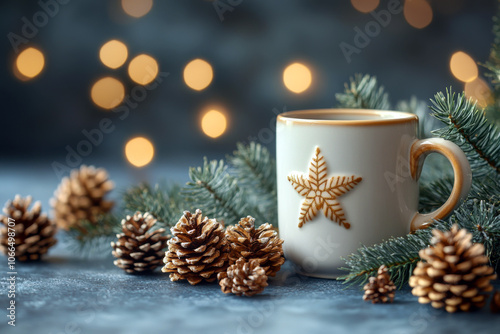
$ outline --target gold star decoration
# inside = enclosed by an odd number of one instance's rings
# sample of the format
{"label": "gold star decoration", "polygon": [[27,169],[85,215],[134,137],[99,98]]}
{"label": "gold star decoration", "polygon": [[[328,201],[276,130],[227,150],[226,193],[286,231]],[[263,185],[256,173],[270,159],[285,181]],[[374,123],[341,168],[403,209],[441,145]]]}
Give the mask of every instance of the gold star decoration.
{"label": "gold star decoration", "polygon": [[327,179],[327,167],[323,155],[321,155],[319,147],[316,147],[314,154],[309,164],[309,174],[294,172],[290,173],[287,178],[294,188],[300,195],[305,197],[301,204],[299,216],[299,228],[303,226],[306,222],[310,221],[317,215],[317,211],[322,209],[326,217],[349,230],[351,224],[347,222],[341,205],[337,198],[353,189],[363,179],[354,175],[349,177],[343,176],[334,176]]}

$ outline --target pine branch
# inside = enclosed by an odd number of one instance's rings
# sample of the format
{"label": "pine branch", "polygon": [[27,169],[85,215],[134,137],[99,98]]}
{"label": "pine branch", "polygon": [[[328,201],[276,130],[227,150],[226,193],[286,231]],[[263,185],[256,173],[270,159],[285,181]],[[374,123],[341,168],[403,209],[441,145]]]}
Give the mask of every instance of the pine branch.
{"label": "pine branch", "polygon": [[460,228],[464,228],[473,234],[473,241],[484,244],[486,252],[490,257],[491,264],[496,268],[500,259],[500,218],[498,208],[483,201],[469,201],[457,211],[449,221],[441,221],[435,222],[432,228],[421,230],[403,237],[391,238],[385,242],[369,247],[363,246],[345,260],[347,266],[341,269],[347,271],[348,275],[338,278],[345,280],[344,284],[355,285],[363,285],[369,277],[374,275],[379,267],[384,264],[388,267],[393,281],[400,287],[407,282],[419,260],[418,252],[429,245],[432,234],[432,229],[448,230],[455,222]]}
{"label": "pine branch", "polygon": [[428,107],[426,102],[418,99],[414,95],[408,100],[402,100],[397,103],[396,110],[411,113],[417,115],[419,119],[419,129],[418,138],[428,138],[433,136],[431,131],[436,129],[437,125],[435,119],[430,115],[430,111]]}
{"label": "pine branch", "polygon": [[218,163],[216,160],[208,162],[205,157],[203,166],[195,168],[190,168],[189,172],[190,180],[183,189],[182,193],[186,200],[191,206],[193,210],[197,208],[201,209],[205,215],[216,218],[223,221],[227,224],[235,224],[243,217],[250,215],[263,223],[265,219],[257,208],[251,206],[246,202],[245,194],[238,185],[237,180],[227,173],[227,167],[221,159]]}
{"label": "pine branch", "polygon": [[158,221],[158,227],[171,228],[182,214],[184,201],[180,194],[181,188],[177,185],[168,186],[157,184],[153,187],[147,184],[141,184],[127,190],[123,195],[123,205],[126,213],[131,215],[138,211],[151,213]]}
{"label": "pine branch", "polygon": [[354,78],[350,77],[350,83],[345,83],[345,92],[334,94],[339,103],[339,107],[346,108],[379,109],[382,110],[390,110],[390,105],[388,95],[385,91],[383,86],[378,85],[376,77],[367,75],[356,74]]}
{"label": "pine branch", "polygon": [[419,210],[422,212],[430,212],[438,208],[443,205],[450,195],[453,187],[454,181],[454,176],[447,176],[447,177],[440,179],[424,184],[420,184]]}
{"label": "pine branch", "polygon": [[67,233],[69,237],[65,245],[74,253],[82,255],[85,257],[102,257],[111,254],[109,244],[115,237],[116,233],[120,233],[121,229],[120,219],[112,214],[105,214],[100,216],[99,215],[97,222],[93,223],[89,221],[83,221],[78,224],[79,228],[71,228]]}
{"label": "pine branch", "polygon": [[490,78],[490,80],[493,86],[493,91],[495,100],[493,104],[487,106],[486,111],[489,118],[496,121],[499,126],[500,124],[500,2],[498,2],[497,15],[493,19],[493,28],[494,40],[490,52],[489,59],[483,66],[489,70],[485,75]]}
{"label": "pine branch", "polygon": [[[408,280],[419,259],[418,253],[421,249],[428,246],[431,236],[431,229],[419,230],[414,234],[410,234],[403,237],[391,238],[384,242],[370,247],[364,246],[358,249],[357,253],[352,254],[345,260],[347,267],[339,268],[350,273],[338,278],[345,280],[344,284],[353,285],[360,285],[365,284],[369,277],[375,275],[378,269],[382,265],[387,265],[393,281],[398,287],[402,287]],[[438,222],[434,227],[444,230],[452,226],[445,222]]]}
{"label": "pine branch", "polygon": [[450,90],[446,90],[446,96],[441,92],[436,94],[434,100],[431,100],[432,104],[433,116],[445,124],[447,126],[432,132],[443,138],[451,141],[460,146],[467,156],[475,177],[487,174],[492,170],[500,174],[500,132],[498,128],[488,122],[484,115],[470,99],[466,99],[463,93],[459,94],[455,100],[455,94]]}
{"label": "pine branch", "polygon": [[237,143],[237,149],[232,156],[228,156],[227,160],[232,166],[231,171],[237,180],[239,186],[245,193],[247,199],[251,205],[258,207],[259,211],[263,213],[266,218],[264,222],[268,222],[277,225],[277,201],[276,178],[276,164],[274,160],[267,149],[258,143],[252,142],[248,145]]}
{"label": "pine branch", "polygon": [[[440,207],[447,199],[451,193],[454,182],[454,176],[447,176],[447,177],[424,184],[420,186],[420,194],[419,209],[424,212],[430,212]],[[484,176],[473,178],[472,186],[468,196],[468,200],[484,201],[492,205],[499,206],[500,208],[500,175],[495,173],[491,173]]]}
{"label": "pine branch", "polygon": [[457,223],[461,228],[465,228],[474,234],[472,241],[476,243],[482,243],[485,247],[485,254],[489,257],[491,266],[492,265],[497,271],[499,267],[500,253],[500,208],[483,201],[470,201],[456,211],[450,220],[452,224]]}

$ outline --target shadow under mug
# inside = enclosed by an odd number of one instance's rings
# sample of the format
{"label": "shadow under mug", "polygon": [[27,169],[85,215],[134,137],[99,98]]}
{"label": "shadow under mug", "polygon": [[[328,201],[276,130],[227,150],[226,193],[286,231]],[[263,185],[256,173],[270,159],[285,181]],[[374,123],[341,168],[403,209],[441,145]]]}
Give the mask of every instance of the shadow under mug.
{"label": "shadow under mug", "polygon": [[[402,236],[411,231],[426,227],[435,219],[442,219],[452,213],[466,197],[470,189],[472,176],[469,164],[462,150],[453,143],[439,138],[417,139],[418,116],[408,113],[389,111],[348,109],[320,109],[287,112],[277,116],[277,162],[278,216],[280,233],[286,258],[292,262],[300,273],[311,276],[326,278],[336,278],[340,273],[338,269],[344,264],[342,258],[356,251],[361,244],[369,246],[380,242],[392,236]],[[425,157],[432,152],[440,153],[450,161],[454,172],[454,186],[449,198],[441,207],[430,213],[422,214],[417,211],[419,194],[418,181]]]}

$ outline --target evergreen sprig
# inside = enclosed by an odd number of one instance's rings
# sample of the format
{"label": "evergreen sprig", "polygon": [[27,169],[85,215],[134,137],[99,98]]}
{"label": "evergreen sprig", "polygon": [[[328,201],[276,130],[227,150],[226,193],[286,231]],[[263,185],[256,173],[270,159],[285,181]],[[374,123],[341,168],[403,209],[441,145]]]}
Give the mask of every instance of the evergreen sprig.
{"label": "evergreen sprig", "polygon": [[184,209],[183,204],[184,200],[180,193],[181,189],[179,185],[175,185],[170,186],[157,184],[153,187],[148,184],[140,184],[129,189],[124,193],[122,199],[125,213],[132,215],[137,211],[151,213],[158,221],[158,227],[171,228],[181,216]]}
{"label": "evergreen sprig", "polygon": [[[391,280],[399,287],[403,286],[407,281],[420,258],[418,254],[420,250],[428,246],[431,235],[431,229],[418,230],[415,234],[411,234],[401,237],[396,237],[390,238],[386,241],[370,247],[362,246],[357,252],[350,255],[345,259],[346,267],[339,268],[350,273],[339,278],[339,280],[344,280],[344,283],[350,285],[362,285],[372,276],[376,274],[378,269],[381,265],[386,265],[391,275]],[[443,230],[448,229],[451,225],[446,222],[439,222],[433,227]]]}
{"label": "evergreen sprig", "polygon": [[345,260],[347,266],[340,269],[347,271],[348,275],[338,278],[345,280],[344,283],[350,285],[362,285],[372,276],[376,273],[378,268],[382,265],[386,265],[395,284],[401,287],[407,282],[420,258],[418,254],[420,250],[429,246],[432,234],[432,229],[447,230],[454,224],[466,229],[473,235],[472,241],[482,243],[485,247],[485,252],[490,258],[491,264],[496,267],[500,258],[500,219],[498,208],[484,201],[469,201],[463,206],[447,221],[436,221],[431,228],[416,231],[414,234],[409,234],[403,237],[391,238],[384,242],[370,247],[363,246]]}
{"label": "evergreen sprig", "polygon": [[266,218],[264,222],[268,222],[277,225],[277,200],[276,177],[276,164],[267,148],[258,143],[252,142],[248,145],[241,143],[237,143],[237,149],[227,159],[231,166],[230,170],[234,175],[238,182],[239,187],[243,190],[249,203],[257,208]]}
{"label": "evergreen sprig", "polygon": [[451,89],[446,91],[446,96],[441,92],[436,94],[431,107],[434,116],[446,125],[445,127],[434,131],[434,133],[442,138],[452,141],[459,146],[467,156],[472,170],[475,177],[481,176],[493,172],[500,173],[500,132],[493,123],[488,122],[483,112],[477,108],[477,104],[466,98],[464,92],[455,96]]}
{"label": "evergreen sprig", "polygon": [[484,65],[488,70],[488,71],[485,75],[490,78],[491,83],[493,87],[494,101],[486,107],[486,112],[489,118],[494,121],[500,126],[500,0],[498,8],[497,14],[493,19],[493,28],[494,40],[491,49],[489,59]]}
{"label": "evergreen sprig", "polygon": [[70,228],[67,234],[70,237],[65,242],[68,248],[74,253],[85,257],[98,256],[102,257],[110,254],[109,249],[109,244],[121,230],[120,218],[113,214],[109,213],[107,214],[100,215],[95,223],[85,220],[78,223],[78,228]]}
{"label": "evergreen sprig", "polygon": [[345,84],[345,89],[344,93],[338,93],[334,95],[339,103],[339,107],[348,108],[376,109],[385,110],[389,110],[390,106],[388,94],[385,91],[384,87],[379,85],[375,76],[356,74],[354,78],[350,77],[350,82]]}
{"label": "evergreen sprig", "polygon": [[235,224],[243,217],[250,215],[263,223],[265,219],[258,209],[250,205],[246,199],[245,192],[239,187],[237,179],[230,175],[227,171],[228,167],[223,160],[218,161],[214,160],[209,162],[205,157],[203,166],[194,168],[190,168],[189,173],[190,180],[183,189],[182,193],[186,201],[191,207],[201,209],[205,215],[216,218],[230,224]]}
{"label": "evergreen sprig", "polygon": [[413,96],[408,100],[403,100],[398,102],[396,106],[396,110],[411,113],[417,115],[419,119],[419,125],[418,138],[428,138],[433,136],[432,132],[436,127],[436,122],[434,118],[430,117],[430,111],[425,101],[419,100],[417,97]]}

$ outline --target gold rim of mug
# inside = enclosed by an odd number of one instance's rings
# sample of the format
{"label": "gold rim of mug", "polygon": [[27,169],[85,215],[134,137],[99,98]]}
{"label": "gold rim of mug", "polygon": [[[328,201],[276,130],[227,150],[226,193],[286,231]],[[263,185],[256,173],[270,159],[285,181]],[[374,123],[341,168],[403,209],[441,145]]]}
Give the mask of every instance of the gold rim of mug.
{"label": "gold rim of mug", "polygon": [[[278,122],[307,124],[310,125],[360,125],[364,126],[371,125],[380,125],[395,124],[418,121],[418,117],[413,114],[405,112],[364,109],[333,109],[316,109],[291,111],[280,114],[276,117]],[[375,119],[357,120],[348,119],[342,120],[336,120],[316,118],[310,118],[311,115],[342,115],[371,116],[380,117]]]}

